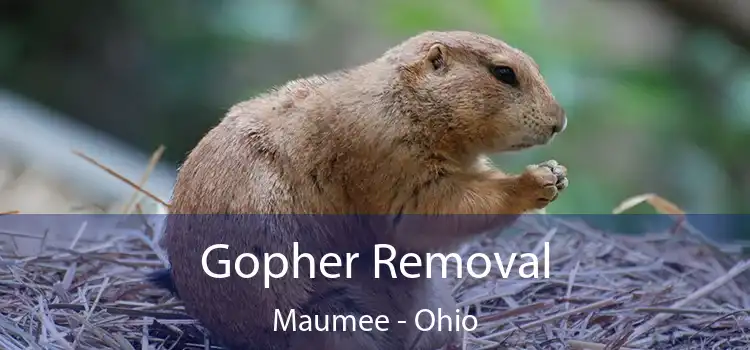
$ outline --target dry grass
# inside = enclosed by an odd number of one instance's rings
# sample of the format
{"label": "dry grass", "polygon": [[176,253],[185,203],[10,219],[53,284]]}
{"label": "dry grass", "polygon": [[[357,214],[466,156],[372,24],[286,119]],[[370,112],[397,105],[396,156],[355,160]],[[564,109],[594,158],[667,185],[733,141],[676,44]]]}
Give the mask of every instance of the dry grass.
{"label": "dry grass", "polygon": [[482,251],[489,252],[538,251],[539,242],[551,241],[550,266],[552,270],[550,279],[531,280],[518,278],[502,280],[461,281],[456,293],[463,306],[480,304],[481,330],[466,340],[473,348],[494,349],[501,343],[509,348],[534,349],[732,349],[750,347],[750,337],[743,332],[750,327],[747,316],[750,297],[744,292],[750,285],[747,275],[740,275],[750,267],[750,263],[723,254],[688,235],[676,235],[669,232],[648,234],[639,237],[610,235],[591,229],[580,223],[551,219],[552,223],[543,229],[532,230],[510,241],[493,239],[467,247],[467,252]]}
{"label": "dry grass", "polygon": [[[745,272],[750,264],[706,244],[682,224],[674,231],[649,233],[639,237],[605,234],[576,221],[539,215],[536,221],[522,221],[523,234],[512,237],[488,237],[466,245],[461,254],[533,252],[543,257],[541,242],[550,242],[550,278],[529,280],[512,275],[505,279],[498,276],[477,280],[466,278],[456,281],[454,292],[462,307],[478,316],[481,325],[464,339],[464,349],[731,349],[750,348],[749,321],[750,297],[744,291],[750,290],[750,280]],[[62,245],[52,245],[46,237],[37,237],[45,246],[45,252],[38,256],[15,256],[12,247],[7,247],[0,262],[0,349],[210,349],[202,329],[184,314],[181,304],[162,291],[142,282],[144,274],[165,265],[154,243],[158,238],[152,229],[101,236],[97,240],[86,242],[80,235]],[[11,234],[29,238],[29,233],[6,233]],[[643,199],[658,208],[658,201]]]}

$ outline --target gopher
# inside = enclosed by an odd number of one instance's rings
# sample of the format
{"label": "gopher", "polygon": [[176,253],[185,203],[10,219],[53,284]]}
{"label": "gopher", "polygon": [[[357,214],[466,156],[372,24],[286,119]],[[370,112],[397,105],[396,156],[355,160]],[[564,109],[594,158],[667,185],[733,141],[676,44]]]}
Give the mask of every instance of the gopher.
{"label": "gopher", "polygon": [[[507,224],[512,217],[547,206],[568,186],[567,169],[553,160],[529,166],[520,174],[507,174],[493,167],[487,155],[547,144],[567,126],[567,118],[531,57],[499,39],[468,31],[427,32],[411,37],[367,64],[333,73],[296,80],[233,106],[221,121],[193,148],[180,168],[171,203],[171,212],[162,244],[169,257],[171,268],[151,275],[152,281],[170,290],[183,301],[187,310],[229,349],[350,349],[431,350],[449,346],[457,341],[459,332],[418,331],[413,324],[392,324],[389,332],[294,332],[274,330],[274,310],[297,310],[301,314],[388,315],[392,321],[413,319],[415,311],[427,308],[455,312],[456,304],[444,279],[371,278],[371,254],[374,244],[391,244],[400,254],[445,251],[485,231]],[[275,279],[267,289],[260,278],[213,278],[204,273],[200,256],[211,244],[228,244],[220,258],[229,260],[243,253],[279,253],[291,259],[293,242],[317,259],[328,253],[361,252],[360,273],[351,278],[332,279],[308,275],[310,267],[301,267],[300,276]],[[360,219],[325,219],[330,222],[310,224],[309,214],[338,218],[366,215],[388,217],[378,224],[362,225]],[[480,214],[469,220],[415,219],[415,215]],[[180,220],[173,214],[195,214]],[[280,269],[279,264],[269,264],[272,271]]]}

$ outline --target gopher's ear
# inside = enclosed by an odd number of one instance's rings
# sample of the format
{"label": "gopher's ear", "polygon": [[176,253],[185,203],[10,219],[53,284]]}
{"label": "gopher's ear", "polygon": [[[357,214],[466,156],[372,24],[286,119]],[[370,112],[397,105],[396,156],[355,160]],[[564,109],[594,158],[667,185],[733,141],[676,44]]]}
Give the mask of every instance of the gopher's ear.
{"label": "gopher's ear", "polygon": [[424,59],[424,63],[427,68],[431,70],[436,70],[441,68],[446,65],[446,60],[447,48],[443,44],[437,43],[431,46]]}

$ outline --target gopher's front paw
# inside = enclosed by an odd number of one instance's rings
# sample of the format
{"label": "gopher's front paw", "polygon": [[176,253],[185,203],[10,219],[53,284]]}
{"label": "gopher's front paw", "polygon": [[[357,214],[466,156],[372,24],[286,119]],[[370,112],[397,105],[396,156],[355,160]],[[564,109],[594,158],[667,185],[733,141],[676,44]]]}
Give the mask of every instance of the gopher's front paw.
{"label": "gopher's front paw", "polygon": [[550,160],[543,163],[528,166],[520,178],[521,185],[520,194],[529,200],[532,209],[540,209],[545,207],[557,198],[560,192],[568,187],[567,169],[554,160]]}

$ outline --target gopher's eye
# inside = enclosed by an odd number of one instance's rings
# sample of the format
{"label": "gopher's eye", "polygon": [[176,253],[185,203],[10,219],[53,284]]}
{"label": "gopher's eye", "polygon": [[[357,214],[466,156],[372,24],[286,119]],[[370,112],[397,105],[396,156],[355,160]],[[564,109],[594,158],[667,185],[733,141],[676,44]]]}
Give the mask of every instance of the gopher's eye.
{"label": "gopher's eye", "polygon": [[495,78],[508,85],[515,87],[519,85],[516,75],[512,68],[505,66],[494,66],[490,69]]}

